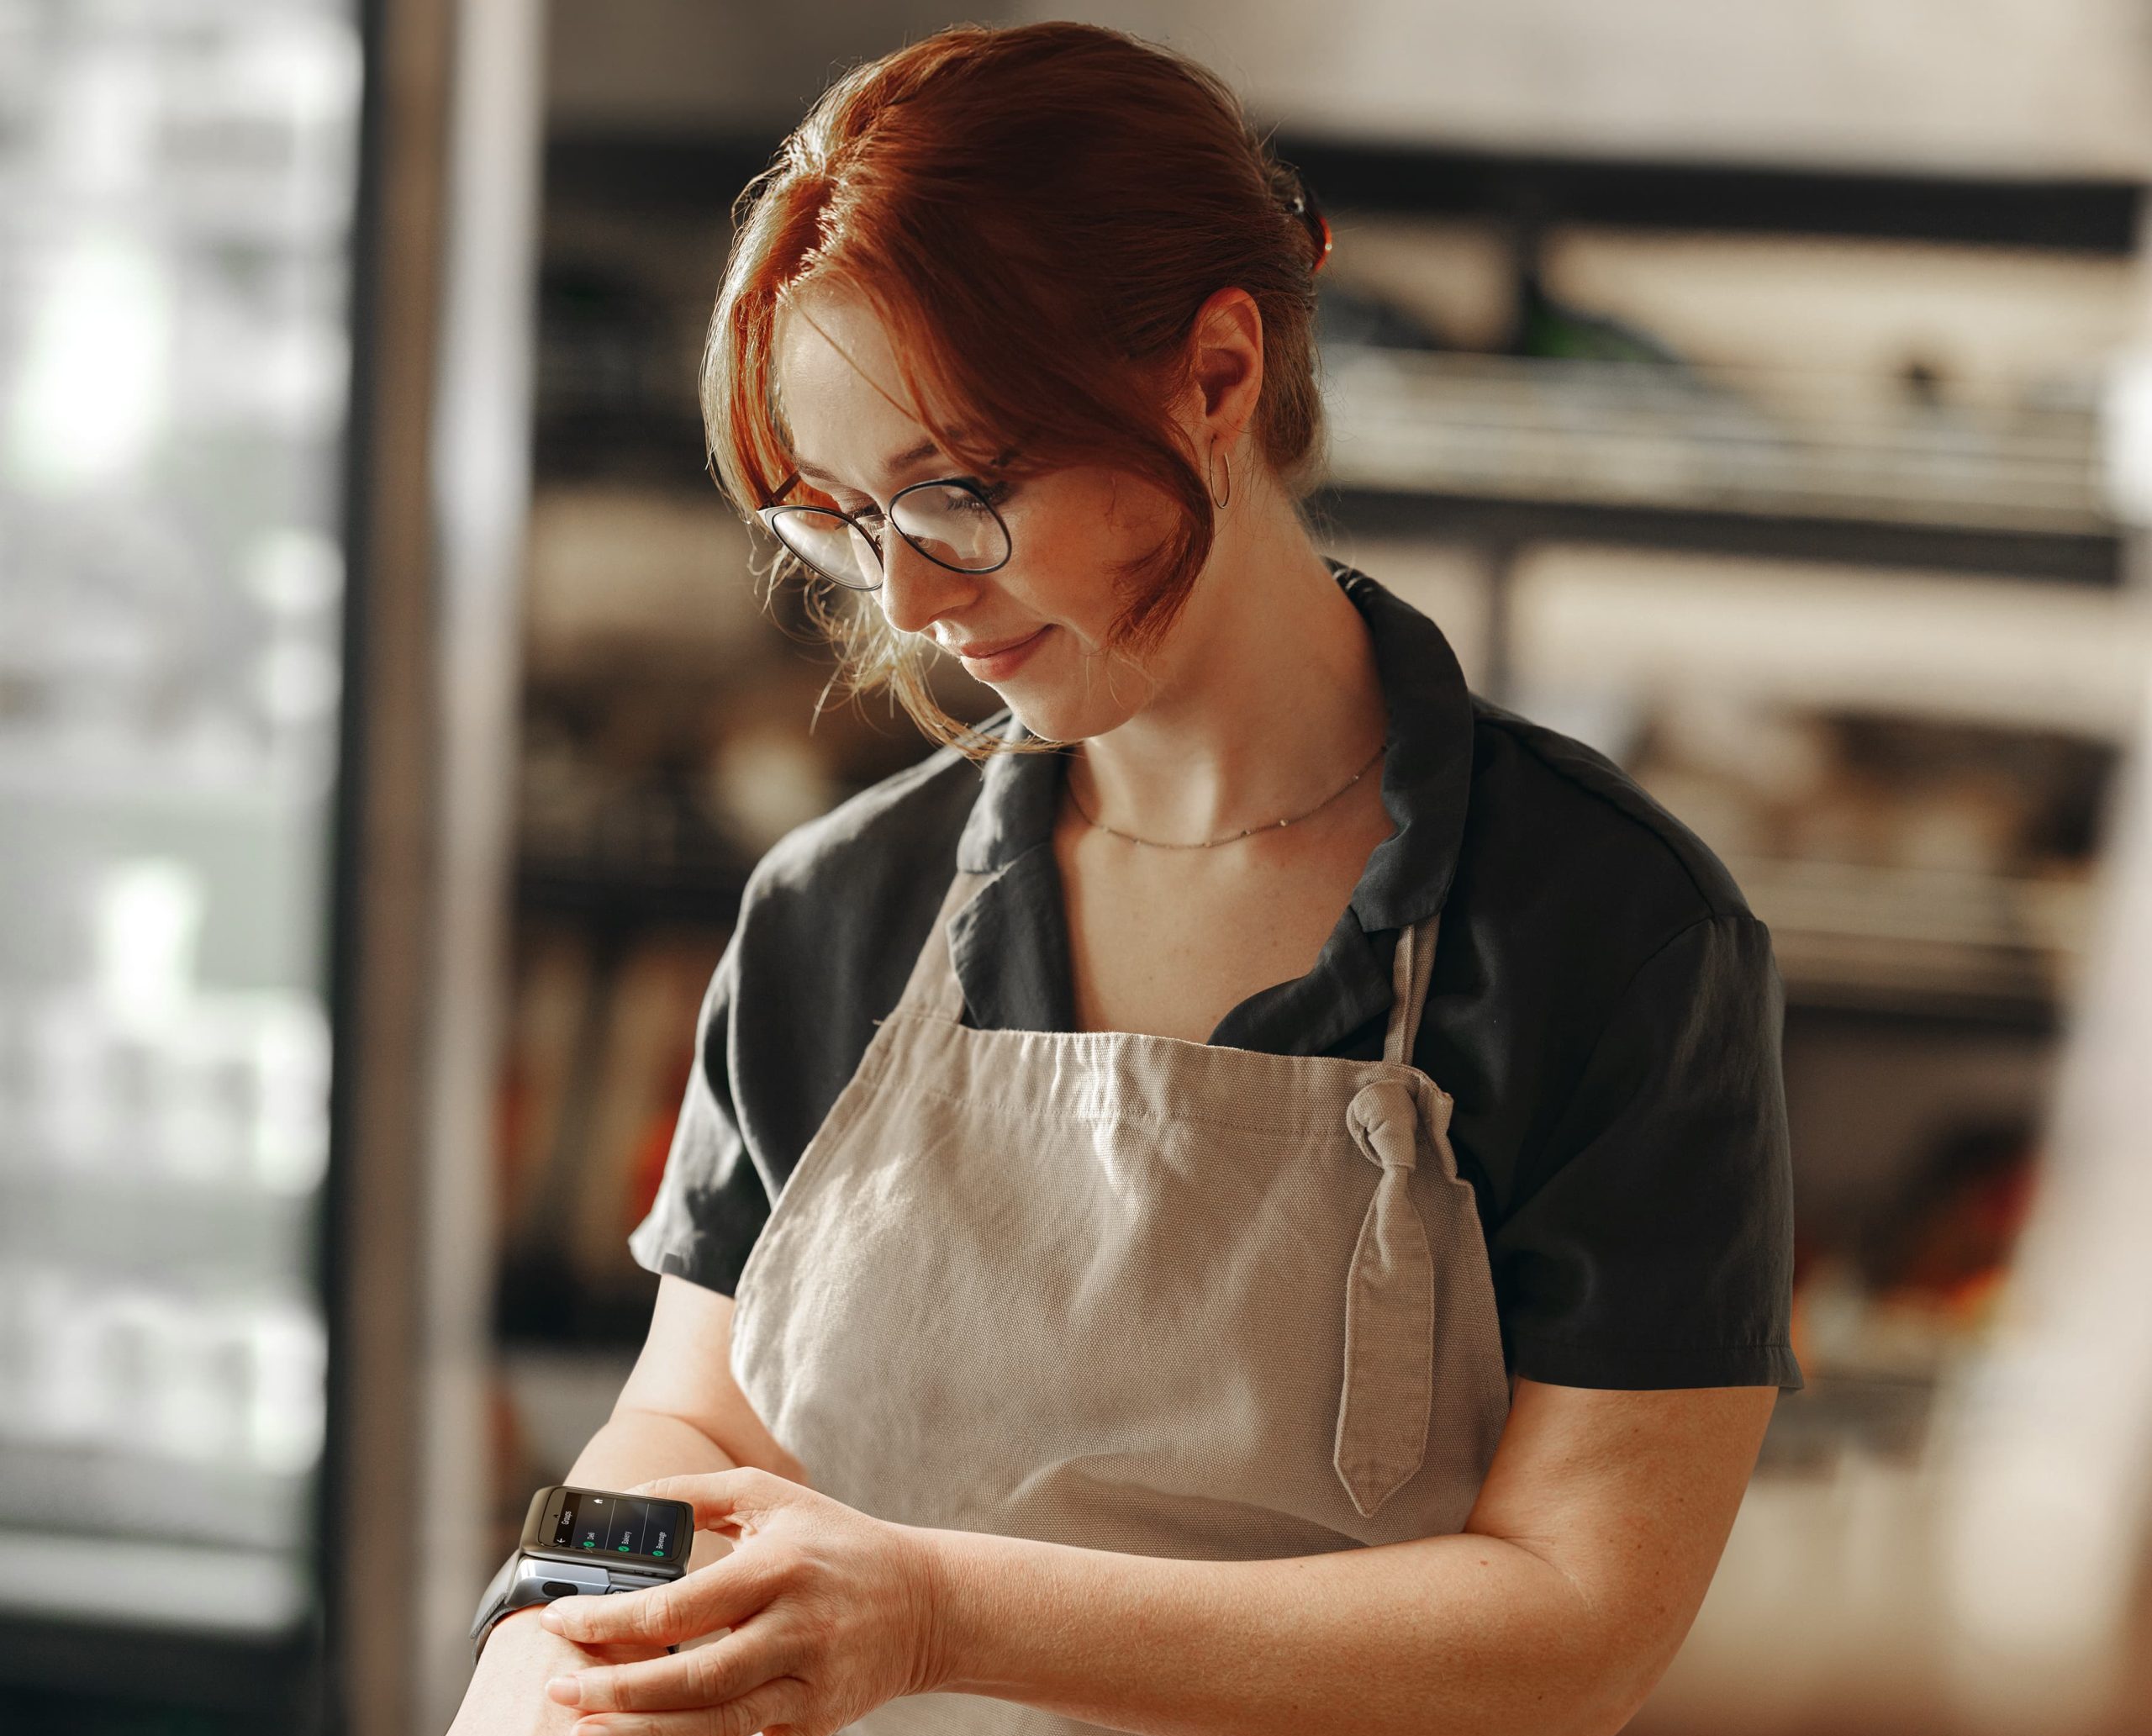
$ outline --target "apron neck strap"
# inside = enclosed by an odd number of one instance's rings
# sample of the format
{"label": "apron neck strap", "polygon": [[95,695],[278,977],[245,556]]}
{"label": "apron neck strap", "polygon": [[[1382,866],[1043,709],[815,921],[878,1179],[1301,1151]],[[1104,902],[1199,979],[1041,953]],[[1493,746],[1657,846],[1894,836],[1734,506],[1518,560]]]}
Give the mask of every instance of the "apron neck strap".
{"label": "apron neck strap", "polygon": [[1385,1059],[1409,1065],[1432,974],[1441,915],[1440,910],[1399,930],[1393,960],[1393,1005],[1385,1030]]}

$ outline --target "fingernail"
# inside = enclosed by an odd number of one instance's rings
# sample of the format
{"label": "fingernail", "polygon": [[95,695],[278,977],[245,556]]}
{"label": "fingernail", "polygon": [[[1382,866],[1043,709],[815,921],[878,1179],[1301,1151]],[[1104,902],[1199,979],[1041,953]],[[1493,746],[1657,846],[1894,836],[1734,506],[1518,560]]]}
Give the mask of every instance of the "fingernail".
{"label": "fingernail", "polygon": [[551,1678],[546,1684],[546,1693],[557,1702],[571,1706],[580,1704],[581,1689],[579,1679],[572,1674]]}
{"label": "fingernail", "polygon": [[557,1633],[562,1631],[561,1617],[556,1609],[549,1605],[541,1610],[540,1619],[541,1625],[549,1631]]}

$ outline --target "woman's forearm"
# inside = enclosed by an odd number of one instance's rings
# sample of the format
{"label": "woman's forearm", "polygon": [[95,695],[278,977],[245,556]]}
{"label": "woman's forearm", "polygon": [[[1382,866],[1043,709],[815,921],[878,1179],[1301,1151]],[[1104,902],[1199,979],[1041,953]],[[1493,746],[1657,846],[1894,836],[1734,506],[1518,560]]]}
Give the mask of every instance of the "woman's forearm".
{"label": "woman's forearm", "polygon": [[936,1530],[926,1533],[942,1577],[941,1650],[944,1684],[1150,1736],[1302,1736],[1349,1729],[1359,1736],[1458,1732],[1480,1736],[1574,1736],[1617,1729],[1635,1708],[1631,1685],[1651,1676],[1559,1568],[1518,1544],[1468,1533],[1294,1559],[1215,1563],[1131,1556],[981,1533]]}

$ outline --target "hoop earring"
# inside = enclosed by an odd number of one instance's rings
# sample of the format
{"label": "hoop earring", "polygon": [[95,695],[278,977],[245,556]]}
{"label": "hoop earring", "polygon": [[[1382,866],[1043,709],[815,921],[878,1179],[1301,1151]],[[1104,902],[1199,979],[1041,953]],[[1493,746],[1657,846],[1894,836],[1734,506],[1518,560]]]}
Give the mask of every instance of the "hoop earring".
{"label": "hoop earring", "polygon": [[1221,454],[1224,462],[1226,479],[1226,488],[1224,497],[1221,498],[1215,486],[1211,485],[1206,465],[1206,487],[1210,493],[1215,507],[1222,510],[1229,503],[1232,497],[1232,481],[1229,454]]}

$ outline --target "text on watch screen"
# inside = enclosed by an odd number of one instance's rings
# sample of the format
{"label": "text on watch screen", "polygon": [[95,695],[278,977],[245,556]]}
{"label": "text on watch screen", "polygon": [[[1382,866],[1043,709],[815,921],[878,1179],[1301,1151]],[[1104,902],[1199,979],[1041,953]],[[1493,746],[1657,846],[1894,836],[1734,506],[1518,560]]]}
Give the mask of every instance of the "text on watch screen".
{"label": "text on watch screen", "polygon": [[586,1554],[671,1562],[680,1559],[683,1545],[677,1533],[681,1507],[678,1502],[571,1491],[565,1496],[551,1541],[554,1547]]}

